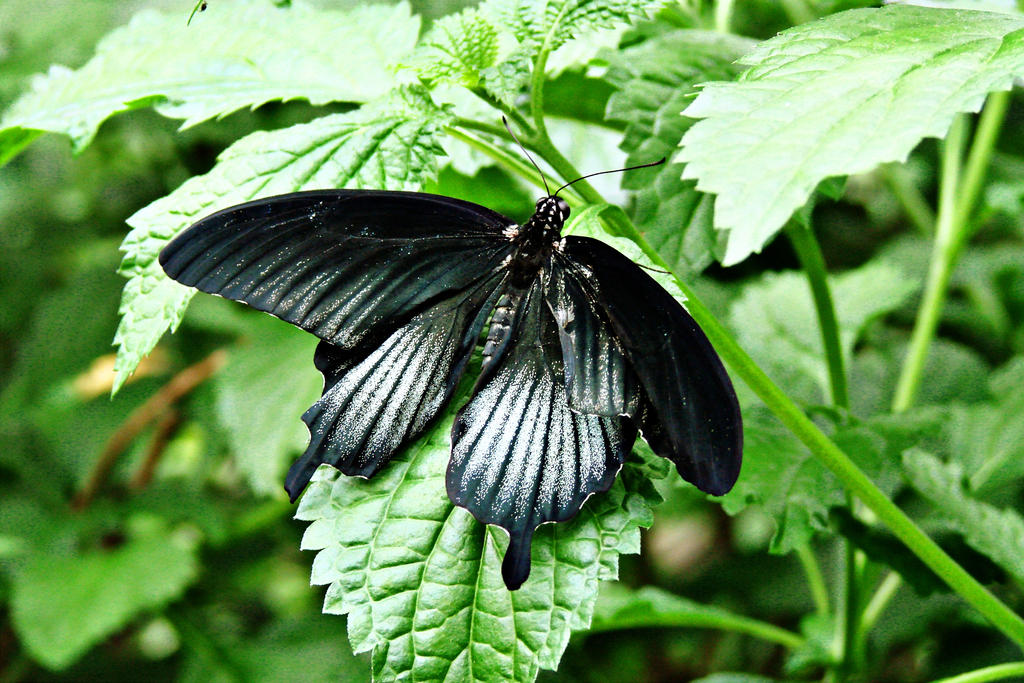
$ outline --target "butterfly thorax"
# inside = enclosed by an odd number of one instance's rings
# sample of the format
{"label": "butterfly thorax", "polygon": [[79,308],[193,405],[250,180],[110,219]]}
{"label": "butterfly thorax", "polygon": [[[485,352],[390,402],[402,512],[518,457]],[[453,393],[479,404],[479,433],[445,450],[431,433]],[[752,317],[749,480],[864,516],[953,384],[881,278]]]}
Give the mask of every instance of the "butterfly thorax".
{"label": "butterfly thorax", "polygon": [[562,198],[547,196],[538,200],[535,211],[522,227],[516,230],[512,239],[516,247],[509,264],[511,286],[520,289],[528,287],[548,260],[561,240],[561,230],[570,212],[568,204]]}

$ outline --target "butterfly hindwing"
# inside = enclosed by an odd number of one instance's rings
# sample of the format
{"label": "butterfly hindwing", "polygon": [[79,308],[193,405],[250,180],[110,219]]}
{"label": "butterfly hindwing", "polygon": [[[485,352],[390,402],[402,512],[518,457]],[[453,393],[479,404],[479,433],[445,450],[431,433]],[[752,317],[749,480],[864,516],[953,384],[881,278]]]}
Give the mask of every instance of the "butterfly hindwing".
{"label": "butterfly hindwing", "polygon": [[471,399],[458,413],[452,431],[452,454],[447,473],[448,495],[455,504],[466,508],[480,521],[501,526],[509,532],[510,543],[503,562],[503,578],[510,589],[518,588],[530,572],[530,543],[536,526],[545,522],[564,521],[574,516],[591,493],[609,489],[636,437],[636,430],[626,418],[582,414],[569,408],[556,321],[544,300],[545,284],[540,277],[527,290],[521,292],[513,310],[510,342],[482,375]]}
{"label": "butterfly hindwing", "polygon": [[379,346],[361,357],[324,341],[318,345],[314,363],[326,377],[323,396],[302,416],[312,435],[307,449],[289,470],[285,487],[292,499],[296,499],[321,463],[328,463],[348,475],[369,477],[376,473],[399,448],[420,436],[451,398],[468,362],[500,285],[502,274],[497,273],[468,292],[460,293],[434,305],[397,330]]}
{"label": "butterfly hindwing", "polygon": [[556,322],[561,346],[568,403],[573,410],[593,415],[616,416],[635,416],[639,411],[641,395],[637,379],[603,314],[587,296],[581,283],[555,260],[546,292],[546,300]]}
{"label": "butterfly hindwing", "polygon": [[645,437],[655,452],[672,460],[683,477],[705,492],[720,496],[730,489],[738,476],[741,462],[742,434],[740,411],[731,383],[714,349],[696,323],[666,290],[630,260],[612,247],[592,238],[568,236],[563,253],[555,258],[564,263],[568,275],[577,281],[600,310],[643,388],[644,404],[638,420]]}
{"label": "butterfly hindwing", "polygon": [[339,190],[295,193],[263,199],[227,209],[203,219],[170,242],[159,257],[166,274],[183,284],[248,304],[298,326],[335,345],[347,349],[378,343],[424,308],[452,294],[467,290],[499,266],[511,250],[500,232],[512,221],[483,207],[449,198],[419,193]]}

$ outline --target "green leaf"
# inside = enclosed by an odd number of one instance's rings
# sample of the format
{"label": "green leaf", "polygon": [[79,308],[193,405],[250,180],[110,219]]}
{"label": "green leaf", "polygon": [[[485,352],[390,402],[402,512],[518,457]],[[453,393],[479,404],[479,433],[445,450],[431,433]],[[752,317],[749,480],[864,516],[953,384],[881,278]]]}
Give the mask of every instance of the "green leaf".
{"label": "green leaf", "polygon": [[142,613],[157,608],[179,597],[197,576],[198,560],[195,545],[161,526],[141,531],[121,546],[109,551],[98,550],[71,556],[61,556],[43,553],[36,555],[15,577],[12,593],[11,611],[12,623],[21,641],[36,661],[50,669],[66,668],[94,645],[121,628]]}
{"label": "green leaf", "polygon": [[571,39],[596,30],[631,24],[665,2],[656,0],[513,0],[500,5],[509,6],[504,15],[510,23],[514,33],[520,42],[540,45],[545,43],[549,49],[553,50]]}
{"label": "green leaf", "polygon": [[909,551],[894,535],[868,525],[856,518],[847,510],[835,509],[831,518],[840,534],[862,551],[871,561],[889,566],[901,576],[919,595],[924,596],[937,592],[949,592],[949,587],[930,570],[918,556]]}
{"label": "green leaf", "polygon": [[[735,63],[754,43],[731,35],[697,30],[677,30],[657,36],[632,47],[601,53],[610,66],[604,78],[618,90],[607,100],[606,119],[627,124],[621,147],[628,154],[627,165],[637,165],[672,157],[682,137],[694,120],[681,115],[691,101],[697,84],[712,80],[731,80],[741,70]],[[622,187],[635,191],[635,223],[647,240],[677,272],[695,274],[710,264],[717,243],[712,223],[712,198],[697,191],[694,182],[681,180],[682,165],[670,163],[656,168],[638,170],[622,175]]]}
{"label": "green leaf", "polygon": [[[759,282],[746,286],[742,296],[732,304],[730,318],[739,342],[750,351],[755,361],[791,395],[810,403],[824,403],[828,392],[828,374],[816,315],[806,278],[799,272],[766,273]],[[844,356],[849,360],[854,345],[872,320],[903,305],[919,286],[891,264],[872,262],[860,268],[832,277],[832,293],[835,304]]]}
{"label": "green leaf", "polygon": [[553,51],[570,40],[595,31],[631,24],[664,2],[656,0],[492,0],[483,4],[481,9],[493,18],[495,23],[510,30],[518,45],[502,58],[500,63],[483,71],[481,77],[484,88],[501,102],[511,105],[529,78],[533,63],[541,50]]}
{"label": "green leaf", "polygon": [[140,12],[128,25],[111,33],[98,45],[95,57],[76,72],[56,65],[33,82],[32,89],[10,108],[0,123],[0,162],[10,157],[34,137],[33,130],[69,134],[77,150],[88,144],[103,120],[116,113],[151,106],[165,116],[183,120],[183,128],[246,107],[255,107],[273,100],[307,99],[315,105],[335,101],[364,102],[382,95],[395,83],[391,67],[412,48],[420,25],[405,2],[393,7],[373,6],[345,12],[314,9],[298,2],[284,9],[267,2],[222,2],[188,26],[179,13]]}
{"label": "green leaf", "polygon": [[252,133],[229,147],[209,173],[192,178],[169,195],[145,207],[127,220],[132,229],[121,247],[125,253],[120,272],[128,278],[120,308],[122,318],[113,342],[118,346],[115,392],[168,328],[177,329],[193,291],[168,279],[157,262],[158,251],[178,232],[208,213],[256,198],[300,190],[344,187],[415,190],[436,174],[436,158],[444,152],[437,141],[449,115],[414,90],[399,93],[350,113],[326,116],[312,122],[277,131]]}
{"label": "green leaf", "polygon": [[741,61],[751,67],[737,82],[709,83],[685,113],[701,120],[683,136],[681,160],[687,162],[683,178],[696,179],[699,190],[716,194],[715,226],[728,233],[724,264],[730,265],[761,249],[809,197],[822,178],[870,171],[883,162],[904,160],[923,137],[944,137],[955,113],[978,110],[989,91],[1010,89],[1014,78],[1024,73],[1024,17],[977,11],[951,11],[894,4],[883,8],[846,11],[791,29],[759,45]]}
{"label": "green leaf", "polygon": [[456,82],[471,88],[477,85],[483,71],[495,65],[499,55],[499,28],[482,12],[475,8],[469,8],[459,13],[438,19],[411,59],[411,65],[417,68],[420,76],[428,83],[443,82]]}
{"label": "green leaf", "polygon": [[253,490],[264,495],[275,494],[282,496],[283,471],[293,457],[304,450],[309,440],[309,431],[299,417],[318,399],[323,383],[322,377],[313,367],[312,360],[316,339],[307,333],[268,316],[253,316],[252,336],[233,350],[229,362],[215,378],[216,408],[220,422],[225,426],[237,463]]}
{"label": "green leaf", "polygon": [[1012,509],[1001,509],[975,499],[965,485],[966,481],[964,469],[957,463],[944,463],[936,457],[920,449],[910,449],[903,457],[903,467],[912,486],[935,506],[938,520],[963,536],[968,545],[989,558],[1019,581],[1024,580],[1024,517]]}
{"label": "green leaf", "polygon": [[[732,630],[763,635],[765,630],[757,628],[764,625],[721,608],[698,603],[654,586],[647,586],[635,591],[627,589],[617,584],[603,584],[598,598],[590,631],[605,631],[632,628],[673,628],[684,627]],[[793,642],[799,639],[791,633]]]}

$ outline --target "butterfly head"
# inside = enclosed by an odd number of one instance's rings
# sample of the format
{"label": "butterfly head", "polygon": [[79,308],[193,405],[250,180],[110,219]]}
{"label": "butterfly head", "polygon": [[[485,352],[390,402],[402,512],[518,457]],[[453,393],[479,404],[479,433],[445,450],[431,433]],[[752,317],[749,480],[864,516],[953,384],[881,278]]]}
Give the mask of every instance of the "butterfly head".
{"label": "butterfly head", "polygon": [[568,203],[560,197],[554,196],[548,196],[538,199],[533,219],[540,224],[549,230],[553,230],[560,233],[562,227],[570,214],[570,209]]}

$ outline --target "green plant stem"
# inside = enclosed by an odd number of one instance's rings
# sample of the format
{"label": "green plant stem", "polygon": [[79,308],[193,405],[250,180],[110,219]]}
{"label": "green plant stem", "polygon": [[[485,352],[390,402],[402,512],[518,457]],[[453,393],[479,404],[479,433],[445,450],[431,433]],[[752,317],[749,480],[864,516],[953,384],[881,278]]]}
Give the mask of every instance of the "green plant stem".
{"label": "green plant stem", "polygon": [[459,128],[485,133],[500,139],[508,140],[508,132],[503,127],[466,118],[459,117],[454,121],[453,125]]}
{"label": "green plant stem", "polygon": [[[545,186],[543,181],[532,166],[509,154],[502,149],[470,134],[456,128],[448,128],[448,134],[490,157],[510,171],[542,190]],[[584,201],[574,187],[564,189],[563,193],[569,196],[574,202],[583,203]]]}
{"label": "green plant stem", "polygon": [[1013,677],[1024,676],[1024,662],[1014,662],[987,667],[955,676],[934,681],[933,683],[986,683]]}
{"label": "green plant stem", "polygon": [[[826,265],[819,245],[811,228],[792,219],[786,226],[786,231],[808,280],[815,307],[829,374],[832,405],[848,410],[849,402],[845,367],[837,319],[829,285]],[[835,642],[836,660],[850,666],[855,666],[857,648],[855,638],[859,628],[859,566],[863,564],[863,559],[852,544],[846,541],[844,554],[845,576],[845,590],[842,608],[837,615],[838,623]],[[850,510],[854,509],[851,501]]]}
{"label": "green plant stem", "polygon": [[720,33],[726,34],[730,33],[731,19],[734,1],[733,0],[718,0],[715,4],[715,30]]}
{"label": "green plant stem", "polygon": [[544,187],[543,182],[534,168],[525,162],[509,154],[502,149],[495,146],[457,128],[448,128],[448,134],[489,157],[527,181],[540,187]]}
{"label": "green plant stem", "polygon": [[786,227],[786,231],[808,280],[817,314],[829,374],[832,404],[837,407],[849,409],[849,402],[846,373],[836,313],[829,285],[826,265],[819,245],[811,229],[795,221],[790,221]]}
{"label": "green plant stem", "polygon": [[862,612],[860,622],[860,632],[857,637],[863,643],[866,639],[867,633],[872,629],[888,604],[895,595],[902,582],[901,576],[896,572],[890,572],[881,582]]}
{"label": "green plant stem", "polygon": [[716,629],[749,635],[767,641],[777,643],[789,649],[797,649],[804,645],[804,638],[797,634],[769,623],[741,616],[725,614],[717,615],[696,614],[681,612],[677,613],[660,613],[636,614],[627,619],[617,619],[614,625],[603,626],[599,624],[590,628],[589,633],[613,631],[630,628],[661,628],[668,627]]}
{"label": "green plant stem", "polygon": [[494,97],[484,89],[480,87],[476,87],[471,90],[475,95],[495,109],[503,113],[518,126],[525,136],[530,136],[535,135],[532,127],[519,111]]}
{"label": "green plant stem", "polygon": [[[611,232],[633,240],[654,263],[671,273],[687,300],[687,308],[723,360],[755,393],[776,416],[843,484],[848,492],[861,500],[867,508],[940,578],[1017,645],[1024,650],[1024,621],[951,558],[876,486],[836,444],[829,439],[803,412],[756,364],[704,305],[689,286],[679,278],[621,210],[603,213]],[[539,132],[534,143],[537,149],[560,175],[571,178],[581,175],[553,145],[547,135]],[[596,204],[607,203],[588,181],[582,180],[574,185],[585,201]]]}
{"label": "green plant stem", "polygon": [[894,395],[892,408],[894,412],[903,412],[912,405],[919,387],[931,342],[937,328],[956,254],[956,232],[964,228],[955,224],[957,190],[962,152],[966,136],[967,119],[963,114],[957,116],[943,145],[939,199],[939,207],[932,255],[923,298],[914,326],[906,359],[903,365]]}
{"label": "green plant stem", "polygon": [[1009,98],[1008,93],[999,92],[991,96],[980,118],[961,182],[960,165],[966,137],[966,118],[963,114],[957,117],[944,144],[940,187],[939,206],[933,251],[922,302],[919,308],[908,351],[894,395],[893,412],[901,412],[913,405],[922,377],[930,346],[938,328],[938,324],[946,299],[949,283],[960,253],[970,234],[969,218],[980,193],[998,133],[1002,126]]}
{"label": "green plant stem", "polygon": [[880,172],[885,182],[908,218],[920,234],[924,236],[931,236],[936,220],[935,215],[927,201],[911,179],[906,168],[896,164],[886,164],[881,167]]}
{"label": "green plant stem", "polygon": [[557,29],[559,22],[555,21],[549,32],[534,64],[531,77],[530,98],[531,114],[538,138],[549,139],[544,118],[544,93],[543,89],[550,41],[553,31]]}
{"label": "green plant stem", "polygon": [[1004,122],[1011,95],[1009,91],[991,93],[981,114],[964,171],[962,185],[956,207],[955,223],[967,226],[962,234],[964,242],[969,235],[969,219],[982,190],[995,145]]}
{"label": "green plant stem", "polygon": [[816,610],[819,615],[825,616],[830,613],[830,606],[828,592],[819,564],[809,543],[796,547],[796,553],[804,571]]}
{"label": "green plant stem", "polygon": [[[861,631],[862,603],[861,586],[866,560],[865,555],[855,547],[852,542],[847,539],[844,543],[845,577],[846,589],[842,615],[840,650],[838,660],[842,665],[844,671],[857,671],[863,667],[863,654],[858,637]],[[848,494],[848,507],[853,513],[856,509],[856,501]]]}

